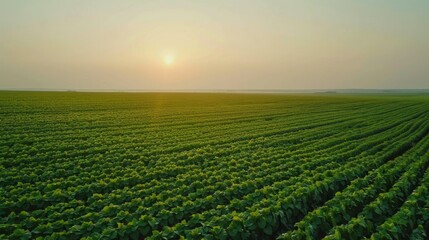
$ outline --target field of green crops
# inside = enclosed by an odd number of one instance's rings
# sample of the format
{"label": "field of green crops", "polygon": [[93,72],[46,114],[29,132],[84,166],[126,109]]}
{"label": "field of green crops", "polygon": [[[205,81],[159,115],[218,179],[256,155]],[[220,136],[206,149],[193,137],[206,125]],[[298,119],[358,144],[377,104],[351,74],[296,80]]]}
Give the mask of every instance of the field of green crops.
{"label": "field of green crops", "polygon": [[0,92],[0,239],[271,239],[426,239],[429,231],[429,95],[369,95],[365,96],[328,94],[287,95],[282,94],[140,93],[19,92]]}

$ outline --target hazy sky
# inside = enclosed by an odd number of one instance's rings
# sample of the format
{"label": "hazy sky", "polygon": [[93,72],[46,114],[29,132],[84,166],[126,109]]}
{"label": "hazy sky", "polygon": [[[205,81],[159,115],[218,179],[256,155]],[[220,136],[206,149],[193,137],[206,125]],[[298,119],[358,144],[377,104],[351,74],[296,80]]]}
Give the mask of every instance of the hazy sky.
{"label": "hazy sky", "polygon": [[429,88],[429,0],[362,0],[356,1],[338,0],[314,1],[298,0],[292,1],[206,0],[202,1],[120,0],[75,0],[71,1],[45,0],[0,0],[0,89],[11,88],[112,89],[304,89],[327,88]]}

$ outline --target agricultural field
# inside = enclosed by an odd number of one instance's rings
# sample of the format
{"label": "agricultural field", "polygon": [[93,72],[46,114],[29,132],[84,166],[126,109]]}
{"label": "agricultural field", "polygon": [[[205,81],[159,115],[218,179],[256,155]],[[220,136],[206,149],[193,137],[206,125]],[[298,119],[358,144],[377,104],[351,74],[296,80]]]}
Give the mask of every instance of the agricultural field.
{"label": "agricultural field", "polygon": [[4,92],[0,96],[0,239],[326,239],[427,239],[429,232],[429,95],[253,94],[193,93],[92,93],[70,92]]}

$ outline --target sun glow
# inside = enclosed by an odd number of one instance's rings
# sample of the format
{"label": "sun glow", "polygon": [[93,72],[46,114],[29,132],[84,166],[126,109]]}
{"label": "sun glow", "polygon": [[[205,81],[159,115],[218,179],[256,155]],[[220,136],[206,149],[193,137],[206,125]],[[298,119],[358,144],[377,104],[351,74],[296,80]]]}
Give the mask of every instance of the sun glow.
{"label": "sun glow", "polygon": [[163,58],[165,64],[168,65],[169,65],[173,64],[175,59],[174,55],[170,54],[168,54],[164,56],[164,60]]}

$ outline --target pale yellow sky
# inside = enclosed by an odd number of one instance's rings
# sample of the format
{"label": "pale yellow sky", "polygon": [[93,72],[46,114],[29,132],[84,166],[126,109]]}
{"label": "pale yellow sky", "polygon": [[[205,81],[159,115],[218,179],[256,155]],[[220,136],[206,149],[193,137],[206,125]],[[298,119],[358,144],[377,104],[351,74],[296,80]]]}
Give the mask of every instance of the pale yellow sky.
{"label": "pale yellow sky", "polygon": [[343,1],[223,1],[141,1],[137,0],[113,1],[66,1],[42,0],[38,1],[6,0],[0,2],[0,89],[17,88],[96,89],[323,89],[342,88],[429,88],[429,2],[413,0],[407,1]]}

